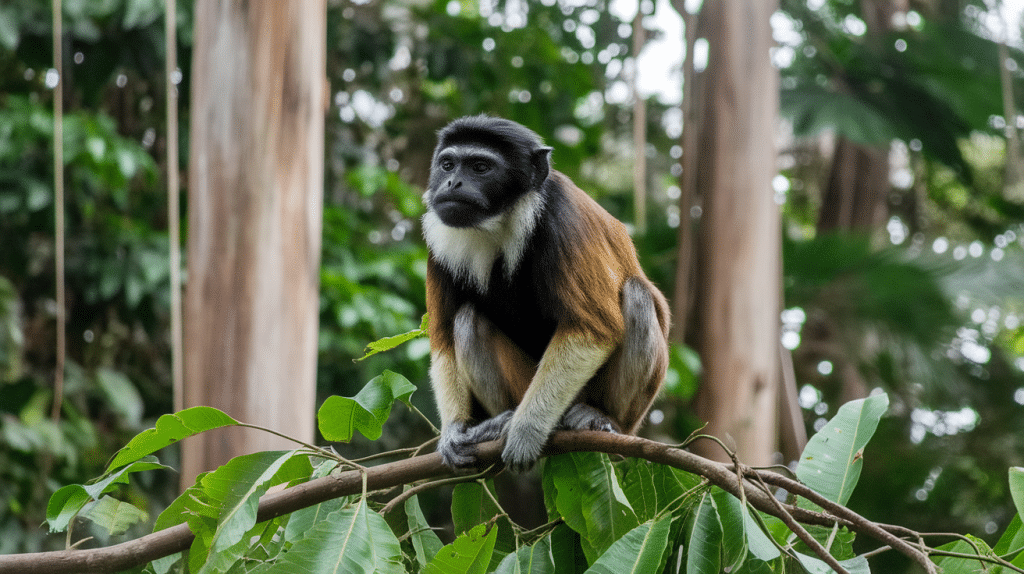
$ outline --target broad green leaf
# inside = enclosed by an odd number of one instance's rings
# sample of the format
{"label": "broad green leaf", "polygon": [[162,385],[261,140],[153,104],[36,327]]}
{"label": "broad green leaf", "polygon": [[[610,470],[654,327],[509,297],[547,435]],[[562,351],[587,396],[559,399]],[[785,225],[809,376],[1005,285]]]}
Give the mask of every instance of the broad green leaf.
{"label": "broad green leaf", "polygon": [[59,489],[51,496],[47,506],[47,520],[51,533],[64,531],[76,514],[90,501],[99,499],[101,495],[115,488],[119,484],[128,484],[128,474],[149,470],[170,468],[157,462],[155,458],[150,457],[145,460],[139,461],[120,469],[91,485],[68,485]]}
{"label": "broad green leaf", "polygon": [[365,498],[352,507],[336,510],[314,524],[301,539],[297,540],[276,564],[266,564],[254,570],[254,574],[285,572],[305,572],[321,574],[404,574],[400,544],[382,516],[367,509]]}
{"label": "broad green leaf", "polygon": [[840,407],[839,412],[817,433],[810,439],[802,454],[796,472],[797,476],[803,483],[830,500],[845,505],[859,479],[863,462],[863,449],[875,431],[879,421],[888,408],[888,396],[881,394],[852,401]]}
{"label": "broad green leaf", "polygon": [[554,501],[556,508],[567,524],[581,535],[581,543],[589,562],[592,563],[620,537],[639,524],[607,455],[602,453],[583,452],[579,453],[568,453],[549,458],[543,472],[552,475],[552,484],[556,491]]}
{"label": "broad green leaf", "polygon": [[507,555],[497,567],[494,574],[557,574],[554,559],[551,550],[552,534],[548,534],[533,544],[520,548],[514,553]]}
{"label": "broad green leaf", "polygon": [[196,533],[197,537],[207,535],[215,529],[219,509],[204,491],[200,482],[204,474],[197,479],[197,483],[189,487],[164,510],[157,518],[153,528],[155,532],[183,523],[188,523],[192,532]]}
{"label": "broad green leaf", "polygon": [[409,538],[412,543],[417,561],[422,569],[439,551],[444,545],[426,520],[419,502],[418,496],[413,495],[405,501],[405,509],[409,531]]}
{"label": "broad green leaf", "polygon": [[424,314],[422,318],[420,327],[411,331],[396,336],[386,337],[370,343],[366,346],[365,354],[356,361],[361,361],[375,354],[391,350],[411,340],[428,336],[428,314]]}
{"label": "broad green leaf", "polygon": [[1009,486],[1012,499],[1019,515],[1024,515],[1024,467],[1011,467],[1009,470]]}
{"label": "broad green leaf", "polygon": [[[942,574],[975,574],[985,571],[979,561],[973,559],[954,557],[939,557],[933,560],[937,566],[941,568]],[[971,544],[964,540],[958,540],[936,548],[939,550],[969,555],[976,555],[976,550]],[[985,556],[992,556],[993,552],[984,541],[971,535],[966,535],[977,547],[977,552]]]}
{"label": "broad green leaf", "polygon": [[123,534],[130,526],[148,520],[148,513],[132,504],[118,500],[108,495],[103,495],[80,515],[103,527],[112,535]]}
{"label": "broad green leaf", "polygon": [[660,571],[664,553],[668,544],[668,537],[672,519],[670,515],[657,521],[640,524],[615,542],[586,572],[597,574],[641,574]]}
{"label": "broad green leaf", "polygon": [[153,574],[168,574],[172,571],[176,573],[185,571],[180,564],[183,557],[182,551],[174,554],[156,559],[151,562],[143,572],[149,574],[151,568]]}
{"label": "broad green leaf", "polygon": [[1018,552],[1024,548],[1024,524],[1021,519],[1020,514],[1016,514],[1013,518],[996,545],[993,550],[998,555],[1003,556]]}
{"label": "broad green leaf", "polygon": [[622,487],[625,494],[635,512],[638,519],[646,521],[653,519],[658,513],[665,501],[660,500],[659,493],[655,486],[653,471],[654,464],[642,459],[631,458],[619,464],[618,468],[622,471]]}
{"label": "broad green leaf", "polygon": [[743,507],[739,500],[719,488],[711,488],[711,495],[718,513],[723,535],[722,556],[724,569],[732,571],[746,560],[747,553],[747,540],[748,536],[746,530],[747,523],[744,516]]}
{"label": "broad green leaf", "polygon": [[199,406],[189,408],[174,414],[166,414],[159,417],[154,428],[148,429],[137,435],[124,447],[117,452],[108,466],[108,472],[141,459],[163,448],[190,436],[213,429],[239,424],[236,420],[219,410],[212,407]]}
{"label": "broad green leaf", "polygon": [[583,551],[581,537],[578,533],[565,524],[560,524],[551,531],[551,554],[557,574],[582,574],[590,565]]}
{"label": "broad green leaf", "polygon": [[757,559],[764,562],[771,562],[781,556],[781,551],[775,546],[770,538],[761,530],[759,526],[750,514],[748,509],[745,508],[745,514],[747,541],[750,554]]}
{"label": "broad green leaf", "polygon": [[[819,558],[799,553],[795,553],[797,558],[800,563],[809,574],[833,574],[835,571]],[[851,574],[871,574],[867,559],[861,556],[858,556],[847,560],[840,561],[839,564]]]}
{"label": "broad green leaf", "polygon": [[[477,481],[459,484],[453,489],[451,510],[453,523],[456,535],[461,535],[479,524],[483,524],[502,512],[491,496],[485,490],[484,486]],[[488,483],[488,488],[493,492],[493,485]]]}
{"label": "broad green leaf", "polygon": [[480,524],[494,524],[500,526],[495,544],[494,555],[492,559],[494,567],[507,555],[515,551],[516,543],[512,524],[509,518],[505,516],[494,520],[495,516],[501,515],[503,511],[494,501],[496,497],[493,481],[485,481],[491,496],[480,482],[463,483],[456,486],[453,490],[451,511],[456,535],[460,535]]}
{"label": "broad green leaf", "polygon": [[318,412],[318,426],[321,433],[326,440],[334,442],[347,442],[352,439],[356,430],[372,441],[381,437],[383,423],[388,419],[395,400],[400,400],[408,404],[411,394],[416,390],[415,386],[404,377],[391,371],[384,371],[384,373],[368,382],[354,398],[335,396],[328,397]]}
{"label": "broad green leaf", "polygon": [[688,538],[686,561],[686,574],[719,574],[722,568],[721,551],[723,539],[723,532],[721,523],[711,495],[707,492],[702,498],[695,512],[692,526]]}
{"label": "broad green leaf", "polygon": [[225,571],[240,558],[247,548],[248,540],[245,535],[255,526],[259,499],[270,487],[308,476],[312,470],[307,457],[295,451],[269,451],[236,457],[223,466],[197,480],[203,492],[218,512],[216,525],[212,532],[196,533],[196,539],[190,551],[189,559],[192,570],[200,574]]}
{"label": "broad green leaf", "polygon": [[482,524],[461,535],[450,544],[445,546],[423,569],[423,574],[484,574],[490,562],[495,542],[497,538],[497,526],[489,530]]}
{"label": "broad green leaf", "polygon": [[318,522],[325,520],[328,515],[341,510],[349,504],[348,497],[332,499],[309,507],[298,510],[292,513],[284,532],[284,539],[290,543],[304,538],[308,531],[315,527]]}

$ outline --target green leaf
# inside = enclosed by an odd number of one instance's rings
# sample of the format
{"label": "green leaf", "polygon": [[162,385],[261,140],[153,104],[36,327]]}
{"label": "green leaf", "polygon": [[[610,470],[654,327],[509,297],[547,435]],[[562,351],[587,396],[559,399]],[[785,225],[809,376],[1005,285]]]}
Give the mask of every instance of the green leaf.
{"label": "green leaf", "polygon": [[582,548],[580,535],[565,524],[560,524],[551,531],[551,554],[556,574],[582,574],[589,565]]}
{"label": "green leaf", "polygon": [[[796,557],[800,563],[809,574],[833,574],[835,571],[819,558],[795,552]],[[861,556],[858,556],[847,560],[840,561],[839,564],[851,574],[871,574],[867,559]]]}
{"label": "green leaf", "polygon": [[515,550],[516,544],[512,522],[495,502],[496,497],[493,481],[487,480],[486,487],[478,481],[459,484],[453,490],[451,511],[456,535],[460,535],[480,524],[495,524],[500,526],[492,559],[492,566],[497,566],[500,561]]}
{"label": "green leaf", "polygon": [[199,574],[226,571],[240,558],[246,549],[248,540],[244,537],[256,523],[256,515],[259,499],[270,487],[308,476],[312,469],[306,456],[294,451],[269,451],[236,457],[213,472],[203,475],[198,481],[204,493],[218,511],[216,526],[208,537],[197,532],[196,540],[190,551],[190,567]]}
{"label": "green leaf", "polygon": [[118,500],[108,495],[102,495],[95,504],[85,510],[81,515],[103,527],[112,535],[123,534],[130,526],[148,520],[148,513],[129,503]]}
{"label": "green leaf", "polygon": [[1003,556],[1019,552],[1020,550],[1024,549],[1024,524],[1021,519],[1020,514],[1016,514],[1013,518],[994,548],[994,552],[998,555]]}
{"label": "green leaf", "polygon": [[1011,496],[1019,516],[1024,514],[1024,467],[1011,467],[1009,470],[1009,484]]}
{"label": "green leaf", "polygon": [[285,528],[284,539],[290,543],[300,540],[305,537],[310,530],[332,513],[337,512],[348,506],[349,502],[348,496],[329,500],[316,505],[298,510],[292,513]]}
{"label": "green leaf", "polygon": [[653,522],[649,521],[639,525],[615,542],[586,572],[597,574],[627,574],[657,572],[662,568],[663,556],[668,544],[668,537],[672,518],[669,516]]}
{"label": "green leaf", "polygon": [[606,454],[601,453],[584,452],[580,453],[568,453],[548,458],[543,473],[551,475],[551,483],[555,489],[554,505],[567,524],[581,535],[581,543],[589,563],[593,562],[624,534],[640,523],[619,483],[618,478]]}
{"label": "green leaf", "polygon": [[722,527],[723,537],[722,555],[723,559],[723,568],[731,572],[745,561],[747,554],[747,535],[746,528],[747,524],[743,512],[744,508],[740,501],[728,493],[716,487],[711,490],[711,494],[718,512],[720,523]]}
{"label": "green leaf", "polygon": [[353,437],[356,430],[372,441],[381,437],[383,424],[388,418],[395,400],[400,400],[408,404],[412,393],[416,390],[415,386],[404,377],[391,371],[386,371],[381,375],[374,378],[353,398],[334,396],[328,397],[318,412],[318,427],[325,439],[334,442],[349,442]]}
{"label": "green leaf", "polygon": [[[495,516],[502,513],[501,509],[487,493],[483,485],[476,481],[472,482],[459,484],[453,489],[451,511],[455,534],[460,535],[468,531],[477,525],[485,523]],[[487,487],[491,488],[493,495],[493,485],[489,484]]]}
{"label": "green leaf", "polygon": [[189,408],[174,414],[166,414],[159,417],[154,428],[148,429],[137,435],[124,447],[117,452],[108,466],[108,472],[134,462],[163,448],[190,436],[213,429],[239,424],[236,420],[216,408],[203,406]]}
{"label": "green leaf", "polygon": [[638,519],[646,521],[653,519],[661,509],[662,502],[659,497],[659,492],[656,488],[654,482],[653,467],[659,466],[642,459],[631,458],[619,464],[619,468],[622,472],[622,486],[625,494],[636,514]]}
{"label": "green leaf", "polygon": [[124,374],[108,368],[101,368],[96,371],[96,381],[112,408],[124,421],[131,428],[137,428],[142,417],[144,408],[143,400],[137,389]]}
{"label": "green leaf", "polygon": [[368,344],[363,356],[355,360],[360,361],[378,353],[391,350],[411,340],[428,336],[428,314],[424,314],[422,318],[420,327],[402,334],[383,338]]}
{"label": "green leaf", "polygon": [[[954,557],[937,557],[934,561],[943,574],[974,574],[984,571],[981,563],[974,559]],[[970,555],[993,556],[993,551],[982,539],[967,534],[967,538],[977,546],[977,550],[968,542],[964,540],[959,540],[940,546],[937,550]]]}
{"label": "green leaf", "polygon": [[419,502],[418,497],[414,495],[406,500],[405,509],[409,531],[409,537],[412,543],[417,561],[422,569],[444,546],[440,539],[426,520]]}
{"label": "green leaf", "polygon": [[548,534],[533,544],[521,548],[505,557],[495,570],[495,574],[557,574],[554,557],[552,553],[552,534]]}
{"label": "green leaf", "polygon": [[721,523],[711,495],[706,493],[702,497],[694,515],[693,523],[689,534],[686,559],[686,574],[719,574],[722,568],[721,553],[723,538],[723,532]]}
{"label": "green leaf", "polygon": [[482,524],[461,535],[450,544],[442,548],[440,552],[423,569],[423,574],[484,574],[489,564],[497,536],[497,527],[492,528],[488,531],[487,526]]}
{"label": "green leaf", "polygon": [[839,412],[817,433],[810,439],[802,454],[796,472],[798,478],[815,491],[832,501],[842,504],[846,504],[859,478],[863,462],[863,449],[875,431],[878,423],[888,408],[888,396],[882,394],[852,401],[840,407]]}
{"label": "green leaf", "polygon": [[323,519],[316,522],[306,535],[294,543],[278,562],[265,564],[254,570],[254,574],[277,572],[315,572],[319,574],[404,574],[400,543],[383,518],[378,514],[368,510],[365,499],[361,499],[354,508],[346,508],[333,511]]}
{"label": "green leaf", "polygon": [[128,476],[132,473],[156,469],[167,469],[170,468],[157,462],[155,458],[150,457],[145,460],[139,461],[106,476],[92,485],[67,485],[57,490],[51,497],[47,506],[47,520],[51,533],[65,531],[73,517],[77,515],[88,502],[99,499],[101,495],[114,489],[119,484],[128,484]]}

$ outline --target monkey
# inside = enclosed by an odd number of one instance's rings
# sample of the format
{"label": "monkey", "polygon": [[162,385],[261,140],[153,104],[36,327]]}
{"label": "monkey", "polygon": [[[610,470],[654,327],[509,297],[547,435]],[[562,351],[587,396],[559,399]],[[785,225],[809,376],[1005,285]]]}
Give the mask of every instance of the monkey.
{"label": "monkey", "polygon": [[666,299],[642,271],[628,229],[562,173],[551,168],[551,151],[535,132],[513,121],[485,115],[458,118],[439,131],[424,199],[423,234],[429,251],[426,282],[431,382],[442,425],[437,449],[446,465],[458,469],[476,465],[476,444],[505,436],[501,462],[515,473],[533,468],[554,429],[584,429],[635,434],[659,392],[668,366],[669,311]]}

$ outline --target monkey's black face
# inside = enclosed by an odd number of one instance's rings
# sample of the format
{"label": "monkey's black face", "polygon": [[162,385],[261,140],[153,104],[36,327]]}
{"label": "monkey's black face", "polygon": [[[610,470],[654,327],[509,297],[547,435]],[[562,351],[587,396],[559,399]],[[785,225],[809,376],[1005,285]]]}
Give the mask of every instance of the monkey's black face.
{"label": "monkey's black face", "polygon": [[467,143],[448,146],[437,152],[431,169],[430,190],[427,203],[445,225],[458,228],[475,226],[484,220],[503,211],[510,199],[522,193],[515,184],[508,161],[504,156],[488,146]]}

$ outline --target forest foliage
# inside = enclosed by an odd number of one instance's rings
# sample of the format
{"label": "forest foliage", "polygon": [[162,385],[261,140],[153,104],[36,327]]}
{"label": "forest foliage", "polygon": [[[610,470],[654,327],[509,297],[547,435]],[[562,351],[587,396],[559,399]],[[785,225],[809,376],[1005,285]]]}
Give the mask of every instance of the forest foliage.
{"label": "forest foliage", "polygon": [[[918,529],[971,532],[975,542],[1002,550],[999,535],[1020,527],[1006,468],[1024,465],[1024,375],[1023,197],[1007,178],[1006,116],[1000,96],[999,51],[989,23],[992,7],[982,0],[915,6],[902,28],[873,43],[862,34],[858,2],[793,0],[774,16],[783,118],[793,133],[781,150],[775,192],[785,220],[783,341],[793,352],[804,420],[813,433],[839,411],[839,366],[848,364],[891,399],[848,505],[873,519]],[[162,1],[65,2],[64,166],[69,192],[66,209],[69,360],[61,422],[48,418],[54,357],[53,128],[49,7],[35,0],[10,0],[0,10],[0,554],[57,548],[65,542],[39,528],[52,492],[104,474],[109,456],[171,409],[166,195],[161,185],[167,170],[187,167],[188,98],[181,98],[183,156],[177,166],[165,166]],[[631,49],[630,24],[603,2],[583,2],[485,3],[436,1],[330,2],[326,17],[331,104],[328,116],[320,316],[319,395],[356,395],[362,383],[389,369],[425,389],[428,348],[422,339],[356,363],[368,342],[417,329],[423,312],[426,252],[419,235],[420,196],[434,132],[454,116],[485,111],[517,120],[546,136],[558,166],[618,217],[631,219],[631,111],[624,93]],[[883,226],[862,235],[819,235],[814,231],[829,159],[822,151],[821,134],[889,147],[893,166]],[[653,202],[647,234],[636,239],[645,268],[658,285],[671,286],[678,218],[699,218],[699,209],[677,206],[681,118],[677,103],[655,96],[649,99],[647,157]],[[677,347],[654,437],[680,442],[699,426],[689,409],[699,370],[691,350]],[[109,481],[135,508],[157,517],[175,498],[176,480],[164,471]],[[375,443],[360,438],[339,449],[350,457],[417,444],[430,433],[430,424],[400,408]],[[178,1],[179,95],[189,93],[192,6]],[[674,536],[690,521],[683,512],[666,525],[652,520],[641,537]],[[643,2],[652,30],[669,6]],[[372,512],[355,498],[347,511],[369,522]],[[410,405],[431,414],[429,393],[419,392]],[[887,569],[906,565],[890,553],[872,559]],[[107,529],[86,526],[101,544],[113,540]],[[1009,58],[1021,63],[1020,46],[1010,43]],[[136,536],[149,528],[139,522],[123,536]],[[717,513],[727,503],[707,494]],[[171,449],[161,464],[177,466]]]}

